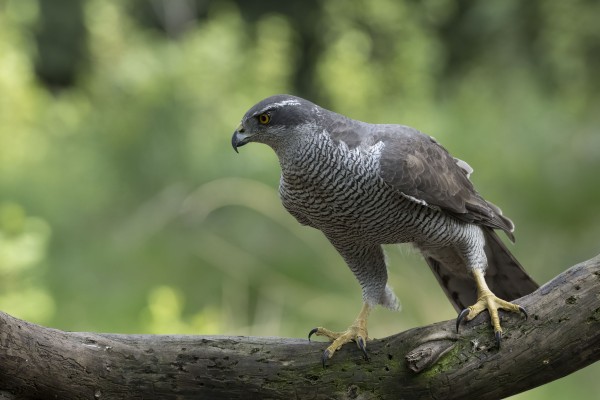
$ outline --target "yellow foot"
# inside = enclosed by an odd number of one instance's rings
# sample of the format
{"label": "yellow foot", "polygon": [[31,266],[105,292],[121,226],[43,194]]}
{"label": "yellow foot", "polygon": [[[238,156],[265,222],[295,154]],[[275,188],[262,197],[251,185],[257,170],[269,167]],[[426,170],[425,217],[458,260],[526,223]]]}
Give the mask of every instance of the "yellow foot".
{"label": "yellow foot", "polygon": [[524,308],[520,306],[501,299],[494,295],[489,289],[486,288],[481,290],[476,303],[461,311],[456,321],[456,328],[458,333],[459,326],[462,320],[470,321],[483,311],[487,309],[490,314],[492,324],[494,328],[496,342],[499,349],[500,347],[502,336],[502,330],[500,323],[498,312],[499,308],[510,312],[523,313],[527,320],[528,316]]}
{"label": "yellow foot", "polygon": [[322,357],[322,362],[324,369],[326,366],[326,361],[332,357],[335,352],[345,344],[352,341],[356,342],[358,347],[362,350],[365,360],[369,360],[366,348],[366,342],[368,338],[367,325],[367,318],[370,310],[369,306],[365,304],[353,324],[344,332],[334,332],[325,328],[320,327],[312,329],[309,333],[308,337],[309,341],[311,337],[314,334],[318,336],[324,336],[332,340],[331,345],[324,350]]}

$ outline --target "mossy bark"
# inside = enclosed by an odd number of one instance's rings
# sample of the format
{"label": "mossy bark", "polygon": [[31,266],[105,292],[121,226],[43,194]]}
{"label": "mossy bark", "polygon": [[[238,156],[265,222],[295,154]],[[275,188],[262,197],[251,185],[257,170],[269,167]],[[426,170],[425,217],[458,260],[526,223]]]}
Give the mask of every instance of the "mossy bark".
{"label": "mossy bark", "polygon": [[446,399],[461,398],[495,399],[521,392],[567,375],[600,359],[600,256],[571,268],[532,294],[515,302],[529,310],[529,321],[516,314],[502,314],[502,325],[505,331],[501,350],[497,349],[486,313],[463,325],[459,334],[455,332],[454,320],[414,329],[368,343],[370,361],[363,360],[361,351],[353,346],[344,346],[324,370],[319,360],[325,343],[296,339],[210,336],[130,335],[67,332],[41,327],[0,313],[0,398],[127,399],[164,399],[199,398],[222,399],[248,398],[271,399],[307,398],[312,399],[442,398]]}

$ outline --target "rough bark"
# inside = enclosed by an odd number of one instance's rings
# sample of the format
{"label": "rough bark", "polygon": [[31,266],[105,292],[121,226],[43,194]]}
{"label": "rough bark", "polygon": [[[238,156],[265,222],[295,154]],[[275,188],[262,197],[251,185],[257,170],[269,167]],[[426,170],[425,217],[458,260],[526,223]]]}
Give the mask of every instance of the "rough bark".
{"label": "rough bark", "polygon": [[448,321],[410,330],[384,339],[368,342],[370,361],[364,361],[358,348],[348,345],[338,352],[325,370],[319,360],[325,344],[297,339],[209,336],[129,335],[66,332],[42,327],[0,313],[0,399],[23,398],[95,399],[208,398],[213,399],[258,398],[262,399],[297,398],[307,399],[434,398],[452,399],[457,398],[495,399],[521,392],[564,376],[600,359],[600,256],[569,269],[530,295],[517,301],[529,311],[529,321],[515,314],[503,314],[502,322],[505,332],[501,350],[496,349],[486,314],[462,326],[459,334],[455,334],[454,321]]}

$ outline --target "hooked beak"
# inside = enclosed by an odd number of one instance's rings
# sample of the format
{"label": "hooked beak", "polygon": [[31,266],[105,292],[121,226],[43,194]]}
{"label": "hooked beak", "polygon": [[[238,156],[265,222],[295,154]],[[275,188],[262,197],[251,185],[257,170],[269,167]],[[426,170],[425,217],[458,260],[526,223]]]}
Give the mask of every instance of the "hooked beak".
{"label": "hooked beak", "polygon": [[244,128],[242,124],[240,124],[234,133],[231,140],[232,146],[234,150],[238,153],[238,147],[240,147],[244,145],[249,142],[249,139],[251,135],[248,135],[244,133]]}

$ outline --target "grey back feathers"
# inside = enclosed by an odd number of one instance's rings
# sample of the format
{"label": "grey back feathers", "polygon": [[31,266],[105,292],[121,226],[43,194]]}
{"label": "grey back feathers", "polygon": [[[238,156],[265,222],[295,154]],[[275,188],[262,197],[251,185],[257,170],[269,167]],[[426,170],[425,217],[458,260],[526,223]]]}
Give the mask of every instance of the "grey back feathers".
{"label": "grey back feathers", "polygon": [[363,135],[357,134],[355,130],[350,133],[342,131],[331,131],[332,137],[337,140],[348,141],[349,146],[355,146],[365,140],[371,143],[382,142],[385,146],[379,161],[381,178],[391,187],[412,199],[422,202],[431,207],[437,207],[461,220],[503,230],[514,241],[512,233],[514,226],[510,220],[503,216],[499,208],[483,199],[476,191],[468,178],[473,169],[465,162],[454,158],[432,138],[412,128],[399,125],[371,125],[369,130],[359,130]]}
{"label": "grey back feathers", "polygon": [[[322,108],[304,99],[287,95],[278,95],[263,100],[250,109],[243,118],[241,127],[232,138],[234,148],[250,142],[260,142],[270,145],[278,155],[282,172],[280,183],[280,196],[285,207],[299,222],[321,230],[342,256],[361,284],[365,301],[394,308],[398,302],[387,284],[387,272],[381,244],[412,242],[419,248],[455,307],[467,306],[475,296],[475,286],[468,272],[474,268],[487,269],[493,280],[489,286],[510,299],[525,295],[537,287],[492,230],[501,229],[512,239],[513,224],[497,207],[482,198],[468,179],[472,170],[467,163],[453,157],[432,138],[410,127],[399,125],[370,124],[354,120]],[[264,114],[268,115],[261,123],[258,118]]]}

